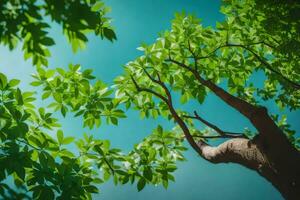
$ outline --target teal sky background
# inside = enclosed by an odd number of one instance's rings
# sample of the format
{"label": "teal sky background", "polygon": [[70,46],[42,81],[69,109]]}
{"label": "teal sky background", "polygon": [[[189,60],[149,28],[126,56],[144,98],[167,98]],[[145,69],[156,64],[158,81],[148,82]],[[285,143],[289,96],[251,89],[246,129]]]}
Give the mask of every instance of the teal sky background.
{"label": "teal sky background", "polygon": [[[201,18],[204,25],[214,26],[216,21],[222,21],[224,17],[219,13],[220,1],[216,0],[207,1],[203,0],[129,0],[125,1],[117,0],[105,0],[106,4],[112,8],[110,15],[113,19],[113,23],[119,40],[113,43],[91,36],[86,49],[73,54],[59,26],[55,24],[50,31],[57,44],[51,48],[52,57],[49,61],[49,68],[66,67],[70,63],[81,64],[83,69],[92,68],[96,77],[109,84],[113,84],[113,79],[122,73],[122,66],[129,61],[134,59],[142,53],[135,49],[143,42],[150,44],[158,37],[158,33],[169,28],[175,12],[181,12],[192,13]],[[94,196],[94,199],[107,200],[127,200],[131,199],[142,200],[162,200],[166,199],[179,200],[194,200],[199,199],[204,200],[217,199],[230,200],[267,199],[277,200],[282,198],[272,185],[266,181],[255,172],[235,164],[222,164],[214,165],[197,156],[193,150],[189,150],[186,154],[187,161],[178,164],[178,169],[175,173],[176,182],[170,184],[167,191],[161,186],[148,186],[142,191],[138,193],[135,185],[115,186],[111,181],[100,186],[101,193]],[[61,120],[66,134],[81,137],[84,132],[92,133],[95,137],[111,139],[112,146],[122,148],[125,152],[130,150],[134,144],[139,142],[146,136],[159,124],[169,129],[173,125],[160,118],[156,120],[141,120],[137,111],[128,111],[128,118],[120,121],[119,126],[102,126],[98,129],[92,131],[82,128],[82,121],[78,118],[74,119],[70,113],[65,119],[58,115]],[[204,104],[200,105],[193,102],[185,106],[188,110],[196,110],[208,120],[215,123],[226,130],[235,131],[241,131],[245,127],[251,127],[248,121],[221,101],[212,95],[209,95]],[[32,79],[29,75],[35,71],[30,61],[24,62],[23,55],[20,49],[10,52],[7,48],[0,46],[0,70],[12,78],[18,78],[22,80],[21,87],[25,90],[33,90],[28,84]],[[288,121],[296,131],[300,133],[300,125],[299,121],[300,111],[296,112],[282,112],[288,115]],[[270,103],[266,103],[270,113],[278,112],[276,107]],[[259,74],[256,81],[261,81]],[[43,105],[43,101],[37,104]]]}

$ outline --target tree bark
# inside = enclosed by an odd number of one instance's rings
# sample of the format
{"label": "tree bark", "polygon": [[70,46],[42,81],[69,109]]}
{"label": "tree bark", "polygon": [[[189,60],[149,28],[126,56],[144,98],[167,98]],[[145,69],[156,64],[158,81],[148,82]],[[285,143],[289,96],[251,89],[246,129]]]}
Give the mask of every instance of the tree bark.
{"label": "tree bark", "polygon": [[[272,183],[282,195],[285,199],[289,199],[293,200],[300,199],[300,156],[298,151],[294,149],[292,145],[287,141],[286,137],[282,135],[271,137],[264,137],[264,134],[259,134],[251,140],[243,138],[237,138],[228,140],[216,147],[213,147],[201,141],[197,143],[201,150],[201,156],[205,159],[213,163],[226,163],[231,162],[240,164],[248,168],[257,171],[262,176]],[[268,127],[268,124],[264,125]]]}
{"label": "tree bark", "polygon": [[[285,135],[268,114],[267,109],[263,107],[252,106],[252,109],[248,114],[247,109],[243,109],[242,105],[238,104],[237,110],[241,111],[251,122],[258,132],[257,136],[251,140],[247,139],[232,139],[225,142],[217,147],[212,147],[202,142],[197,143],[202,151],[202,157],[214,163],[229,162],[238,163],[246,167],[254,170],[273,184],[285,199],[296,200],[300,200],[300,152],[294,148],[294,146],[290,143]],[[234,101],[229,100],[228,104],[232,106],[235,105]],[[249,103],[245,102],[245,108],[249,107]]]}

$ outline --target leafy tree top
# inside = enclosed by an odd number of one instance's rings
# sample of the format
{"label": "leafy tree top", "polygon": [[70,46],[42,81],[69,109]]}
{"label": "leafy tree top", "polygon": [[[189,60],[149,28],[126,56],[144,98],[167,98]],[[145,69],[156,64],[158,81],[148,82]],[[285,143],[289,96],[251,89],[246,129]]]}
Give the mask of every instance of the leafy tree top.
{"label": "leafy tree top", "polygon": [[43,1],[33,0],[26,1],[20,0],[0,1],[0,44],[7,46],[12,50],[16,48],[18,42],[22,42],[22,49],[24,52],[24,59],[32,58],[33,62],[33,65],[42,66],[48,66],[47,60],[51,55],[48,48],[56,43],[55,42],[48,32],[51,27],[52,21],[58,24],[63,28],[63,33],[71,44],[74,52],[75,52],[80,48],[84,48],[85,44],[88,40],[87,33],[92,33],[103,38],[113,41],[117,38],[110,24],[110,20],[106,15],[109,10],[102,1],[90,0],[74,0],[70,1],[52,0],[41,0]]}

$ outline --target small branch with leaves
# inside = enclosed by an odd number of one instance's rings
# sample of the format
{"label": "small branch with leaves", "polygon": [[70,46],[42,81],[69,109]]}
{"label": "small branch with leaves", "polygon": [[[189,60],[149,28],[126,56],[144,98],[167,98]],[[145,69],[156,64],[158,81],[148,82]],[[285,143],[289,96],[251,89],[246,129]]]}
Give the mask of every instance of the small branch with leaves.
{"label": "small branch with leaves", "polygon": [[178,124],[182,130],[185,136],[185,137],[194,150],[200,154],[201,156],[202,154],[202,150],[201,150],[191,134],[189,129],[185,123],[180,117],[176,111],[172,103],[172,97],[170,92],[165,83],[163,83],[159,74],[157,74],[158,79],[153,78],[145,69],[144,70],[146,74],[149,78],[150,80],[159,85],[164,89],[165,93],[167,96],[167,98],[160,94],[148,88],[144,88],[140,87],[132,75],[131,76],[132,81],[136,88],[138,92],[142,92],[142,91],[150,93],[156,96],[162,100],[166,103],[173,118]]}

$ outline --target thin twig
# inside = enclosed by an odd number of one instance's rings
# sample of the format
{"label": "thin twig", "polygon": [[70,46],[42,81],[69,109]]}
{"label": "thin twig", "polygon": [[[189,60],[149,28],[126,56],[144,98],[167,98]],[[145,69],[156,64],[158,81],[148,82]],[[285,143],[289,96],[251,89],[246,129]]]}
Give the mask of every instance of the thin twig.
{"label": "thin twig", "polygon": [[[248,51],[260,62],[269,70],[275,74],[279,76],[291,85],[298,90],[299,88],[300,90],[300,84],[296,82],[291,80],[282,74],[278,71],[274,69],[272,65],[262,58],[255,52],[250,48],[247,46],[251,46],[259,44],[264,44],[272,48],[275,48],[265,42],[256,42],[258,43],[245,44],[247,45],[239,44],[227,44],[218,46],[218,47],[211,52],[204,56],[202,56],[195,58],[196,60],[209,58],[213,56],[215,53],[217,51],[222,48],[231,47],[238,47],[243,48]],[[170,59],[166,61],[171,61]]]}
{"label": "thin twig", "polygon": [[156,96],[166,102],[168,102],[168,101],[165,97],[158,93],[150,89],[146,88],[141,88],[137,83],[131,74],[131,78],[138,92],[140,92],[144,91],[152,94]]}
{"label": "thin twig", "polygon": [[207,137],[214,138],[230,138],[243,137],[243,133],[236,133],[224,131],[217,126],[211,123],[199,116],[197,112],[195,110],[194,112],[194,116],[188,116],[186,115],[182,117],[194,119],[198,120],[207,126],[211,128],[216,131],[219,135],[220,136],[209,136]]}

